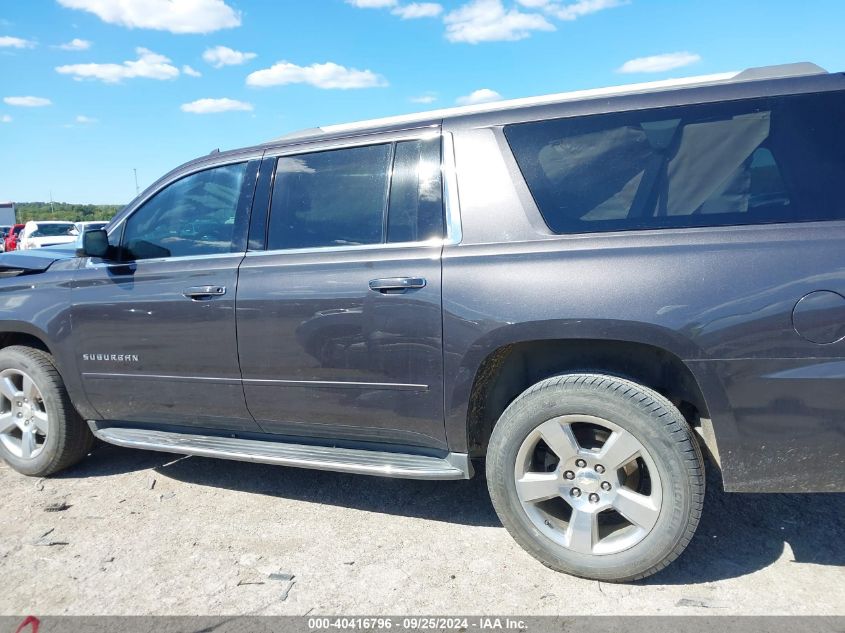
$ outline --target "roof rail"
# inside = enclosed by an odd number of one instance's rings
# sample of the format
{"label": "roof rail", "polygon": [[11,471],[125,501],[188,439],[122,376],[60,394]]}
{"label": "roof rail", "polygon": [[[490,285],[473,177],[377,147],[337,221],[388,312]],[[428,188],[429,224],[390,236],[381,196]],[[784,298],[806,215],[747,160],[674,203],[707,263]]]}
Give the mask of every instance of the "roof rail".
{"label": "roof rail", "polygon": [[493,112],[535,105],[547,105],[599,97],[617,96],[686,87],[696,87],[719,84],[825,74],[826,70],[809,61],[789,64],[750,68],[740,72],[736,71],[709,75],[697,76],[584,90],[499,101],[476,105],[462,106],[336,125],[325,126],[296,131],[274,139],[274,141],[289,140],[324,134],[338,134],[380,126],[421,124],[446,117]]}
{"label": "roof rail", "polygon": [[747,81],[773,79],[823,74],[828,74],[827,70],[811,62],[799,62],[786,64],[749,68],[739,73],[734,77],[734,81]]}

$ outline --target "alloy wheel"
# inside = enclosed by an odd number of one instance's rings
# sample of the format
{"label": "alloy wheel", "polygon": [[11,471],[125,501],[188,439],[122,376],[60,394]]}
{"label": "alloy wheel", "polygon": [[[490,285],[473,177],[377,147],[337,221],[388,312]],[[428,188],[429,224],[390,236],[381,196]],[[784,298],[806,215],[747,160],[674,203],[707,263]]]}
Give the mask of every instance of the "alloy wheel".
{"label": "alloy wheel", "polygon": [[514,471],[516,490],[522,508],[535,527],[558,545],[585,555],[601,555],[614,554],[630,548],[642,541],[656,524],[662,505],[661,481],[653,460],[644,446],[633,434],[614,423],[598,417],[583,415],[567,415],[551,419],[539,425],[524,439],[517,454]]}
{"label": "alloy wheel", "polygon": [[49,419],[41,391],[33,379],[23,371],[16,369],[7,369],[0,372],[0,443],[14,456],[21,459],[35,459],[43,452],[49,430]]}

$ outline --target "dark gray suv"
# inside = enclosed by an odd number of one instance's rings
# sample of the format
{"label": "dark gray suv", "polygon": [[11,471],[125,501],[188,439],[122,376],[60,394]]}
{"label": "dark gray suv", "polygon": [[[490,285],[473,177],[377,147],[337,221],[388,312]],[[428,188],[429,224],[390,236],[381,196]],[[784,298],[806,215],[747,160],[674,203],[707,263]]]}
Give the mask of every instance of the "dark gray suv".
{"label": "dark gray suv", "polygon": [[627,581],[659,571],[678,556],[694,534],[704,499],[704,449],[728,491],[845,491],[845,76],[801,64],[683,80],[526,99],[305,131],[257,147],[208,155],[171,171],[132,202],[105,229],[83,232],[74,252],[60,247],[0,255],[0,455],[18,472],[42,477],[72,465],[89,453],[94,437],[119,446],[384,476],[449,480],[472,477],[474,461],[484,460],[491,498],[504,525],[526,550],[551,568],[600,580]]}

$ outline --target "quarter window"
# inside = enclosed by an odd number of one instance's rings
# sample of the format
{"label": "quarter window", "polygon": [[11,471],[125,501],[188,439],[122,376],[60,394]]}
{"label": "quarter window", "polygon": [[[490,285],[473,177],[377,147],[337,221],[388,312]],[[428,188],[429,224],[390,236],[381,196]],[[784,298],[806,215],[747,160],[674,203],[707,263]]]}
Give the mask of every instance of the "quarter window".
{"label": "quarter window", "polygon": [[226,253],[232,251],[239,200],[246,170],[247,162],[213,168],[187,176],[167,186],[148,201],[126,221],[122,243],[125,258],[132,260]]}
{"label": "quarter window", "polygon": [[558,234],[620,230],[735,225],[839,219],[845,217],[841,188],[845,178],[845,162],[840,151],[845,139],[845,122],[836,114],[845,108],[845,93],[823,93],[661,109],[657,111],[603,115],[507,125],[504,133],[534,198],[548,226]]}

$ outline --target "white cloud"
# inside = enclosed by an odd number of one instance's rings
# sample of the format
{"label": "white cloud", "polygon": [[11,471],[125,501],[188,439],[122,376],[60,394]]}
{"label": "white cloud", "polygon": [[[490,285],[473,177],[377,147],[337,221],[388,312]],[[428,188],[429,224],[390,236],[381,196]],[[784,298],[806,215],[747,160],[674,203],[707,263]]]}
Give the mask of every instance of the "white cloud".
{"label": "white cloud", "polygon": [[56,67],[56,71],[61,74],[73,75],[76,80],[91,79],[99,80],[108,83],[117,83],[125,79],[136,78],[144,78],[160,80],[166,80],[173,79],[179,76],[180,72],[178,68],[172,65],[167,57],[139,47],[136,51],[138,60],[126,61],[121,64],[113,63],[98,64],[94,63],[66,65]]}
{"label": "white cloud", "polygon": [[414,96],[409,99],[412,103],[425,104],[429,104],[434,102],[437,100],[437,96],[433,94],[422,94],[424,95]]}
{"label": "white cloud", "polygon": [[700,55],[684,51],[632,59],[626,62],[616,71],[620,73],[651,73],[662,72],[686,66],[693,64],[701,60]]}
{"label": "white cloud", "polygon": [[182,73],[188,76],[195,77],[201,77],[203,74],[188,65],[182,65]]}
{"label": "white cloud", "polygon": [[396,6],[398,0],[346,0],[347,3],[358,8],[386,8]]}
{"label": "white cloud", "polygon": [[89,117],[84,115],[79,115],[75,117],[75,122],[81,124],[91,124],[99,122],[96,118]]}
{"label": "white cloud", "polygon": [[580,0],[575,3],[555,6],[550,9],[551,14],[562,20],[575,20],[580,17],[608,9],[613,8],[627,4],[627,0]]}
{"label": "white cloud", "polygon": [[560,20],[569,21],[575,20],[583,16],[593,13],[627,4],[629,0],[577,0],[574,2],[562,2],[559,0],[517,0],[519,4],[527,8],[537,9],[541,9],[550,15]]}
{"label": "white cloud", "polygon": [[430,2],[412,2],[412,3],[394,8],[391,13],[400,17],[404,20],[433,17],[437,17],[442,13],[443,9],[441,4]]}
{"label": "white cloud", "polygon": [[36,46],[35,42],[21,38],[9,36],[0,36],[0,48],[16,48],[21,49],[28,48],[32,48]]}
{"label": "white cloud", "polygon": [[202,59],[216,68],[220,68],[224,66],[241,65],[257,56],[255,53],[238,51],[225,46],[218,46],[207,49],[203,54]]}
{"label": "white cloud", "polygon": [[68,8],[87,11],[96,15],[105,22],[131,28],[142,28],[168,31],[179,34],[190,33],[210,33],[221,29],[241,26],[241,15],[222,0],[57,0],[61,5]]}
{"label": "white cloud", "polygon": [[88,50],[91,46],[91,42],[83,39],[78,38],[74,38],[69,42],[59,45],[58,48],[69,51],[81,51]]}
{"label": "white cloud", "polygon": [[4,98],[3,101],[8,105],[23,107],[42,107],[52,105],[51,100],[43,97],[27,96],[10,96]]}
{"label": "white cloud", "polygon": [[350,69],[332,62],[307,66],[301,66],[285,61],[281,61],[268,68],[253,72],[247,76],[246,83],[251,86],[260,87],[293,84],[308,84],[323,89],[353,89],[388,86],[388,82],[385,78],[369,70]]}
{"label": "white cloud", "polygon": [[5,123],[10,123],[14,120],[13,119],[10,115],[7,115],[3,114],[5,115],[0,116],[0,122]]}
{"label": "white cloud", "polygon": [[523,13],[516,9],[505,10],[501,0],[473,0],[446,15],[444,19],[446,26],[446,38],[452,42],[477,43],[487,41],[514,41],[524,39],[530,36],[532,31],[552,31],[556,29],[543,15]]}
{"label": "white cloud", "polygon": [[253,111],[252,104],[245,102],[228,98],[204,98],[188,103],[182,104],[180,109],[184,112],[199,114],[217,113],[233,111]]}
{"label": "white cloud", "polygon": [[491,89],[483,88],[474,91],[468,95],[460,97],[456,100],[458,105],[472,105],[492,102],[502,100],[502,95]]}

